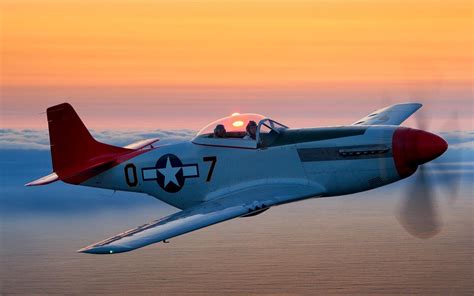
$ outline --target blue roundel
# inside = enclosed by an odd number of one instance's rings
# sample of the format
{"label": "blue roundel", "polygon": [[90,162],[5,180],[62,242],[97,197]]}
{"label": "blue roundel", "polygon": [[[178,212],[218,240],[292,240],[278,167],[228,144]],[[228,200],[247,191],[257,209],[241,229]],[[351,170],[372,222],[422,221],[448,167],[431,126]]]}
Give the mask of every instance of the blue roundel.
{"label": "blue roundel", "polygon": [[166,154],[159,158],[156,164],[157,176],[156,180],[160,187],[166,191],[172,193],[178,192],[183,187],[185,180],[182,169],[183,165],[180,159],[176,156],[172,154]]}

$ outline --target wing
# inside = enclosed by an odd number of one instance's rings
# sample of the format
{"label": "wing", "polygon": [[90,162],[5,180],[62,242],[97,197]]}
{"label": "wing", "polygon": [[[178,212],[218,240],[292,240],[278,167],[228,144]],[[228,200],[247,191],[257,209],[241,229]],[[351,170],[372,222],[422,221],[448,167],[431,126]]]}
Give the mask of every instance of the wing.
{"label": "wing", "polygon": [[422,107],[422,104],[416,103],[405,103],[403,104],[397,104],[386,107],[378,110],[374,112],[354,123],[351,125],[399,125],[414,113],[420,108]]}
{"label": "wing", "polygon": [[234,218],[247,215],[270,207],[276,205],[290,202],[314,196],[321,195],[323,191],[321,186],[310,186],[303,184],[289,184],[285,185],[275,183],[275,184],[255,186],[242,190],[238,190],[232,193],[227,194],[223,197],[202,203],[193,207],[143,225],[81,249],[77,252],[97,254],[110,254],[130,251],[147,245],[163,241],[170,238]]}

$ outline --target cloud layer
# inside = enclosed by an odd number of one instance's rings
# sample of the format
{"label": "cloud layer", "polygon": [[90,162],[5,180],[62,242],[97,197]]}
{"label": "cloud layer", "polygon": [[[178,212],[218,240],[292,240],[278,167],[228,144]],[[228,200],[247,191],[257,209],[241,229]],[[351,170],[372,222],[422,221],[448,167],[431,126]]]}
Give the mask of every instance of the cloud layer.
{"label": "cloud layer", "polygon": [[[168,131],[157,129],[156,130],[140,131],[135,131],[131,130],[127,131],[110,130],[92,131],[92,134],[98,141],[119,146],[123,146],[141,140],[149,138],[160,138],[160,143],[164,144],[188,140],[192,138],[197,132],[190,130],[172,130]],[[47,130],[25,129],[0,129],[0,149],[17,150],[49,150],[49,136]]]}
{"label": "cloud layer", "polygon": [[[93,136],[99,141],[113,145],[122,146],[141,140],[149,138],[160,138],[160,143],[170,143],[189,140],[196,134],[196,131],[187,129],[177,130],[166,130],[156,129],[143,131],[131,130],[122,131],[116,130],[108,130],[92,131]],[[17,150],[49,150],[49,138],[47,130],[29,129],[0,129],[0,149]],[[440,135],[447,140],[450,145],[450,149],[461,149],[474,150],[474,131],[452,131],[450,132],[441,132]]]}

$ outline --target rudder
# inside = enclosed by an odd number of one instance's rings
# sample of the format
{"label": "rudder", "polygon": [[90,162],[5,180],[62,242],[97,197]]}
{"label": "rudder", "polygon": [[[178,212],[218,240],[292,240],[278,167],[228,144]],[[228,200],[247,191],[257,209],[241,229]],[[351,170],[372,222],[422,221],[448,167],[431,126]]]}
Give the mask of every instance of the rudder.
{"label": "rudder", "polygon": [[73,173],[94,165],[104,159],[118,154],[122,154],[133,150],[114,146],[102,143],[95,140],[90,133],[71,105],[67,103],[63,103],[51,107],[47,109],[47,114],[50,142],[53,170],[60,178],[67,177]]}

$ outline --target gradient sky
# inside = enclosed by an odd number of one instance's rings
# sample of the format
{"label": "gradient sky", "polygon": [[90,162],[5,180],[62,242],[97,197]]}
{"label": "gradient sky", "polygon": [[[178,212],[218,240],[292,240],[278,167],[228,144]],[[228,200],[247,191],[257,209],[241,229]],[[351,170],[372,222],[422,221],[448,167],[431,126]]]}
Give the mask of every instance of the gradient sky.
{"label": "gradient sky", "polygon": [[236,111],[262,113],[293,126],[352,123],[375,109],[391,103],[406,101],[422,101],[425,105],[424,111],[433,118],[432,129],[455,129],[446,125],[446,119],[457,112],[462,130],[472,130],[473,92],[473,30],[471,1],[276,1],[107,1],[7,1],[0,2],[0,65],[1,126],[17,128],[46,128],[45,115],[37,115],[47,107],[65,101],[71,102],[91,128],[183,128],[198,129],[208,122]]}
{"label": "gradient sky", "polygon": [[[269,293],[424,294],[472,294],[473,256],[472,221],[474,172],[473,75],[473,1],[395,0],[323,0],[293,1],[201,0],[197,1],[89,0],[0,0],[0,198],[0,242],[0,293],[47,293],[117,294],[132,289],[138,294],[200,292],[204,294],[241,291]],[[83,256],[74,252],[78,248],[162,216],[163,204],[143,195],[69,186],[58,182],[47,187],[27,188],[22,185],[51,171],[45,108],[66,101],[71,102],[98,140],[117,145],[155,136],[171,142],[191,137],[191,131],[164,132],[165,129],[198,129],[217,118],[236,112],[262,113],[293,127],[352,123],[376,109],[395,102],[420,101],[426,106],[418,113],[431,120],[430,130],[463,130],[469,132],[440,134],[450,142],[450,148],[430,175],[436,181],[437,205],[443,214],[443,231],[432,240],[415,240],[402,230],[393,214],[413,178],[380,189],[339,198],[307,201],[275,208],[250,220],[237,219],[175,239],[168,245],[155,245],[118,257]],[[444,171],[460,178],[459,196],[454,204],[442,182],[452,180]]]}

